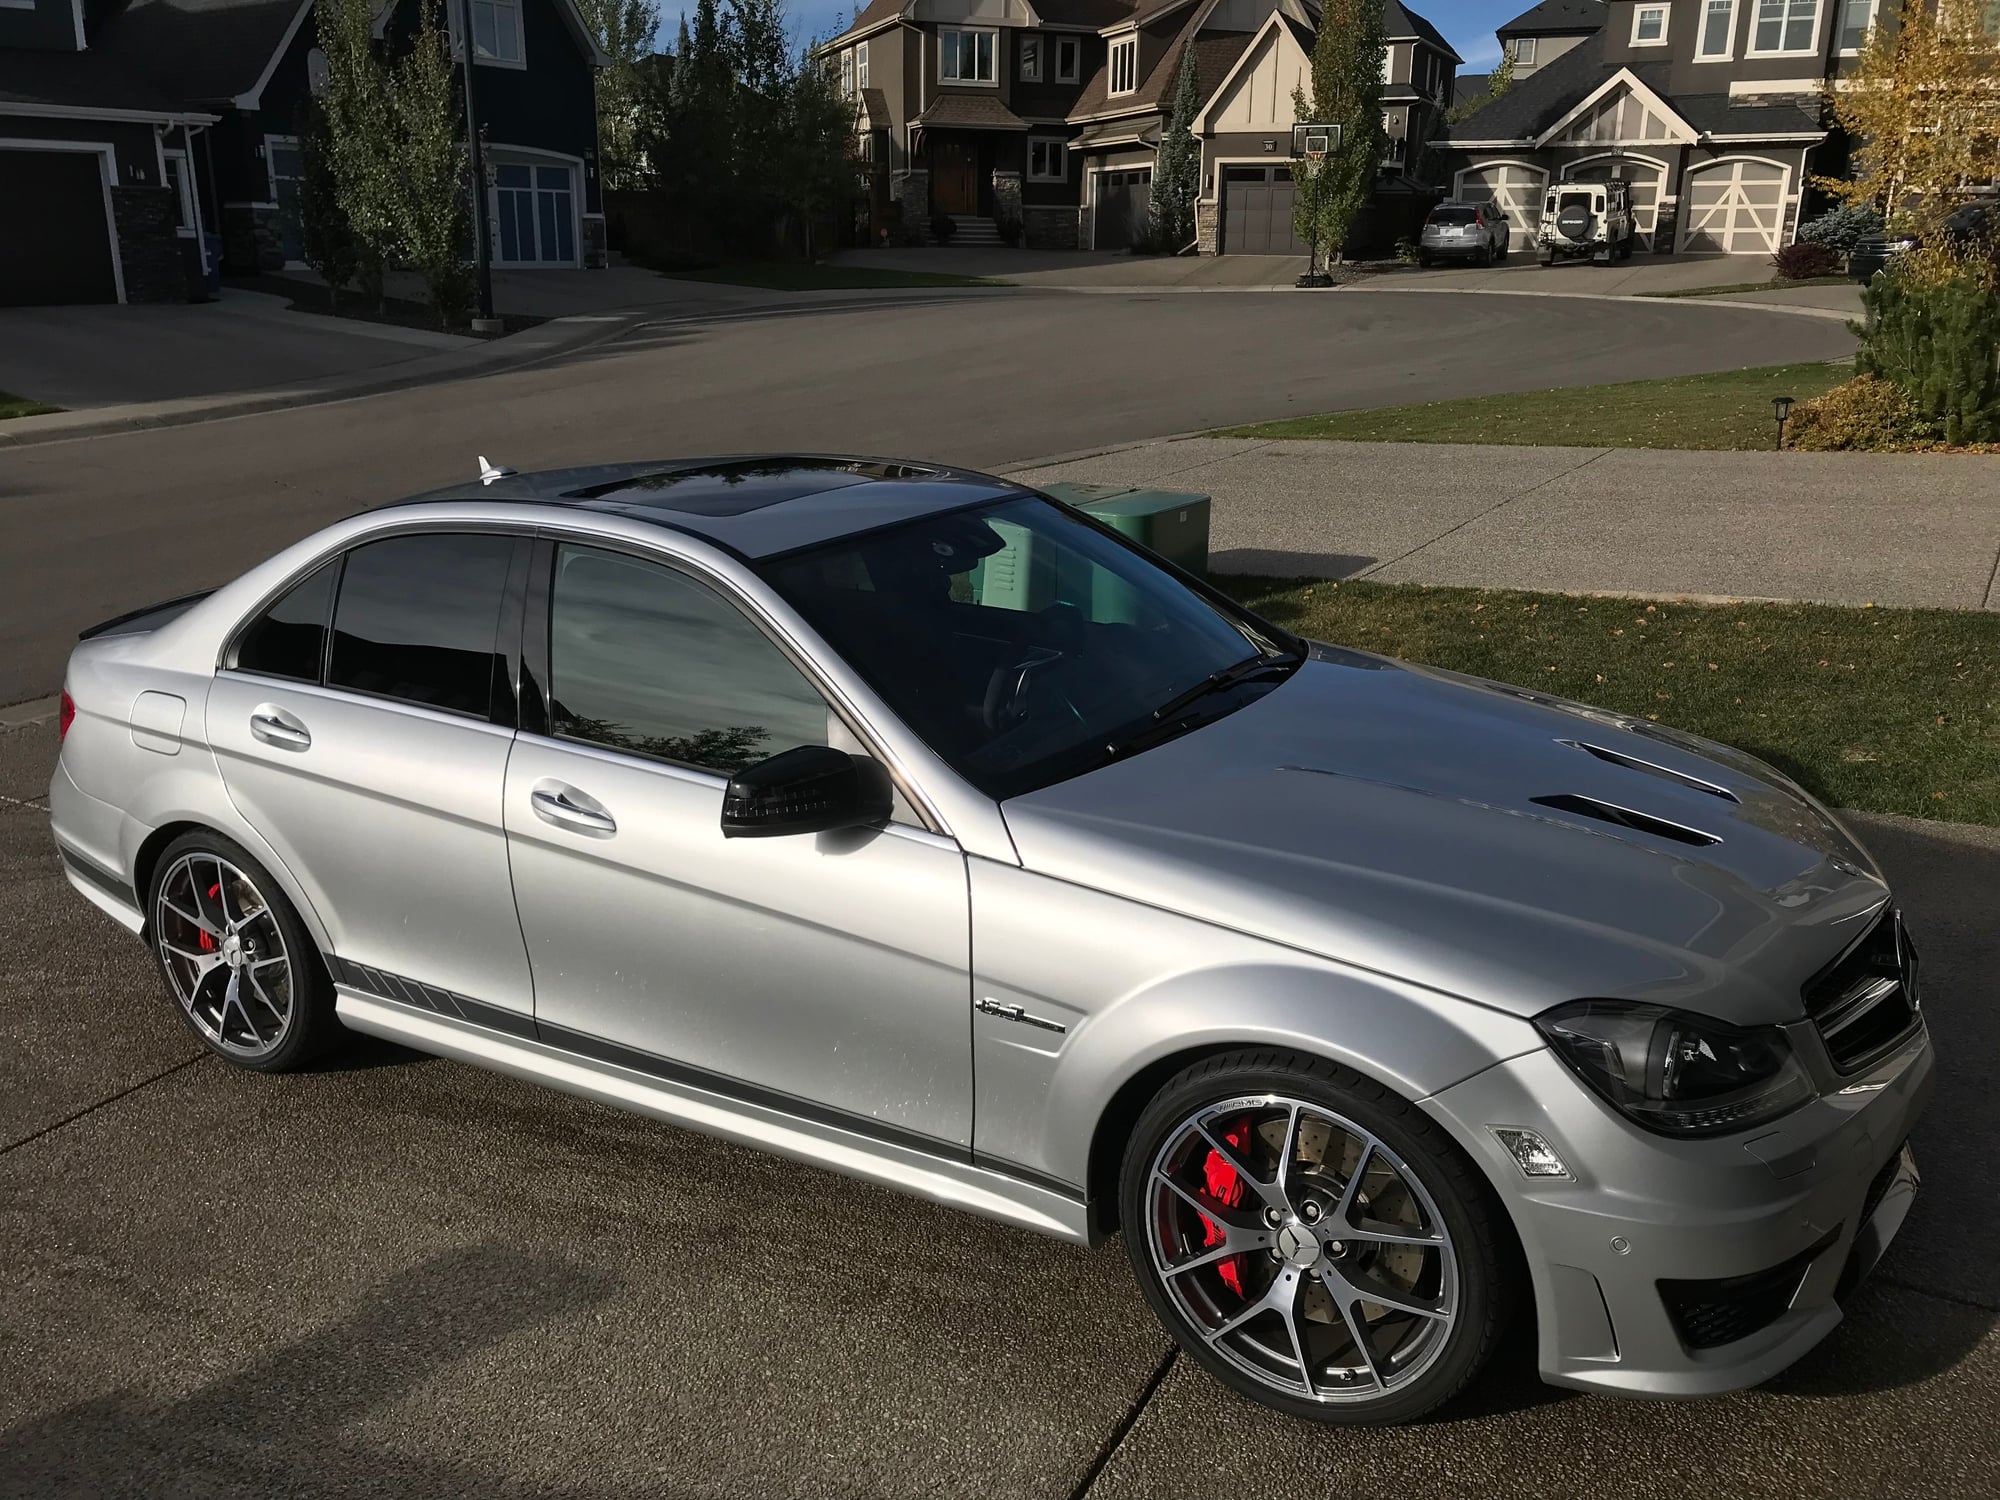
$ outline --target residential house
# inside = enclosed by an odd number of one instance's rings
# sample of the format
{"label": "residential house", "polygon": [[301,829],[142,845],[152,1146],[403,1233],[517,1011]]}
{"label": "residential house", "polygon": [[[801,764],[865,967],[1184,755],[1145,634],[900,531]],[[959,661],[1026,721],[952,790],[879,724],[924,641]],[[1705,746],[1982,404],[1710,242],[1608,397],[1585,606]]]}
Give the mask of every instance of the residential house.
{"label": "residential house", "polygon": [[[1318,9],[1302,0],[876,0],[818,53],[857,100],[861,148],[872,186],[874,235],[922,239],[934,214],[955,220],[954,242],[993,238],[996,223],[1017,222],[1031,248],[1124,248],[1147,226],[1156,149],[1170,118],[1183,57],[1192,56],[1202,105],[1194,127],[1202,149],[1196,245],[1204,253],[1304,253],[1292,230],[1291,140],[1293,89],[1309,86],[1309,59]],[[1384,206],[1428,188],[1414,175],[1451,99],[1456,54],[1427,21],[1390,0],[1383,118],[1390,143],[1376,197]],[[1370,217],[1387,224],[1395,209],[1385,206]]]}
{"label": "residential house", "polygon": [[[1878,0],[1608,0],[1599,28],[1555,54],[1539,53],[1533,70],[1496,99],[1457,122],[1439,146],[1455,197],[1498,203],[1512,223],[1516,248],[1532,244],[1549,186],[1622,177],[1631,183],[1640,246],[1655,251],[1768,255],[1793,238],[1810,178],[1816,170],[1833,170],[1843,145],[1829,137],[1820,93],[1826,80],[1850,66],[1875,18]],[[1550,8],[1544,4],[1501,29],[1502,38],[1540,36],[1523,25]]]}
{"label": "residential house", "polygon": [[[38,226],[35,234],[0,248],[0,302],[183,300],[189,295],[201,235],[219,236],[224,268],[247,272],[299,263],[299,126],[305,102],[327,78],[308,0],[0,0],[0,200]],[[450,0],[445,12],[458,56],[461,7],[473,16],[476,114],[485,148],[491,253],[496,266],[557,267],[602,263],[604,239],[596,141],[595,70],[607,61],[570,0]],[[421,0],[379,0],[374,34],[392,44],[415,33]],[[70,29],[43,23],[44,11]]]}

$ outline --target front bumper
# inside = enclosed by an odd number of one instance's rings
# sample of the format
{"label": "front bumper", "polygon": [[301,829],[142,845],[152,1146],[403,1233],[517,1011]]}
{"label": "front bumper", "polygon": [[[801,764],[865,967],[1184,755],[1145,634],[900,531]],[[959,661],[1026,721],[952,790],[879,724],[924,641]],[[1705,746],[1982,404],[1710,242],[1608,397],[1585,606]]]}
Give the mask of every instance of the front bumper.
{"label": "front bumper", "polygon": [[[1916,1176],[1906,1139],[1934,1089],[1934,1059],[1926,1028],[1921,1027],[1894,1055],[1772,1124],[1735,1136],[1681,1141],[1644,1132],[1613,1113],[1546,1049],[1502,1063],[1424,1102],[1473,1148],[1511,1213],[1532,1274],[1539,1323],[1540,1373],[1550,1383],[1611,1393],[1663,1397],[1708,1396],[1761,1383],[1793,1363],[1839,1324],[1840,1301],[1883,1253],[1915,1198]],[[1493,1126],[1534,1129],[1558,1152],[1572,1176],[1527,1179],[1490,1133]],[[1745,1311],[1729,1299],[1763,1298]]]}

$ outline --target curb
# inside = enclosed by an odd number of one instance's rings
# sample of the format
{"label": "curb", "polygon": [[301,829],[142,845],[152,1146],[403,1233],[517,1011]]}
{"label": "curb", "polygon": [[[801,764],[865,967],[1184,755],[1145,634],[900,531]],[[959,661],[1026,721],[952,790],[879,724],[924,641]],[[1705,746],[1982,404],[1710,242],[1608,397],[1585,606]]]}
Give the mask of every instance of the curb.
{"label": "curb", "polygon": [[1786,304],[1726,300],[1731,294],[1720,297],[1685,296],[1662,298],[1633,293],[1601,293],[1450,287],[1397,286],[1368,288],[1369,290],[1400,293],[1566,299],[1654,306],[1664,303],[1724,308],[1745,308],[1839,321],[1844,324],[1853,318],[1852,314],[1832,309]]}

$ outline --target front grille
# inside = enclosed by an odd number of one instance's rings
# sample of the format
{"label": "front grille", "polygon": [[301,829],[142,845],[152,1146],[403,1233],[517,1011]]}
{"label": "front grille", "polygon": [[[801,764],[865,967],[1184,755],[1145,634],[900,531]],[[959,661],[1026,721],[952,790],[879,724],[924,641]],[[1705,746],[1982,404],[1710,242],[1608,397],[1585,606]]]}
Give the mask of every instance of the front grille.
{"label": "front grille", "polygon": [[1813,1259],[1838,1237],[1833,1235],[1778,1266],[1737,1277],[1700,1280],[1660,1280],[1657,1285],[1667,1311],[1683,1344],[1691,1350],[1715,1348],[1748,1337],[1775,1322],[1789,1307]]}
{"label": "front grille", "polygon": [[1813,1019],[1836,1067],[1844,1073],[1859,1071],[1894,1049],[1919,1025],[1916,953],[1897,910],[1885,910],[1864,936],[1805,985],[1803,995],[1808,1015]]}

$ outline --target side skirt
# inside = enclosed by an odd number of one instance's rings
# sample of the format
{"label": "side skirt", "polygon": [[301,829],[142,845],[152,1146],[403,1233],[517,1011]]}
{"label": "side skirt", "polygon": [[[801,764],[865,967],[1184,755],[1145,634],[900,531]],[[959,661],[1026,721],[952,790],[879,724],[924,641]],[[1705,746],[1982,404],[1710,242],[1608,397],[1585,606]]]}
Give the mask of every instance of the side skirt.
{"label": "side skirt", "polygon": [[509,1035],[373,997],[344,985],[336,985],[338,1016],[346,1026],[424,1051],[528,1080],[777,1155],[838,1172],[1077,1244],[1090,1243],[1087,1205],[1079,1198],[990,1169],[793,1115],[711,1091],[590,1059],[523,1037]]}

